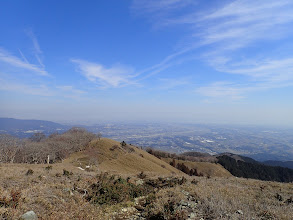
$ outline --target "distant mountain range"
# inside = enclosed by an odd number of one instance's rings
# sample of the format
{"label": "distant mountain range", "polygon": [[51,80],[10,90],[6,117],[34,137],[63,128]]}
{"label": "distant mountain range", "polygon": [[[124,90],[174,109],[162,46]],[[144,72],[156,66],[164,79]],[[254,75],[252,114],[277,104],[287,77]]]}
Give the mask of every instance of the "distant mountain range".
{"label": "distant mountain range", "polygon": [[293,161],[281,161],[271,160],[260,162],[253,159],[252,158],[240,155],[238,155],[230,153],[222,153],[217,155],[218,156],[224,156],[222,155],[228,156],[236,160],[237,161],[239,160],[247,163],[258,164],[263,164],[269,166],[280,167],[293,169]]}
{"label": "distant mountain range", "polygon": [[263,164],[271,166],[275,166],[286,167],[292,169],[293,169],[293,161],[279,161],[270,160],[262,162]]}
{"label": "distant mountain range", "polygon": [[56,128],[63,127],[63,125],[53,122],[49,121],[39,120],[28,120],[9,118],[0,118],[0,129],[3,130],[7,130],[26,129],[33,129],[52,128]]}
{"label": "distant mountain range", "polygon": [[60,131],[61,132],[66,130],[70,127],[69,126],[61,125],[61,124],[49,121],[39,120],[26,120],[10,118],[0,118],[0,133],[6,133],[20,137],[27,137],[37,132],[42,132],[47,135],[56,132]]}

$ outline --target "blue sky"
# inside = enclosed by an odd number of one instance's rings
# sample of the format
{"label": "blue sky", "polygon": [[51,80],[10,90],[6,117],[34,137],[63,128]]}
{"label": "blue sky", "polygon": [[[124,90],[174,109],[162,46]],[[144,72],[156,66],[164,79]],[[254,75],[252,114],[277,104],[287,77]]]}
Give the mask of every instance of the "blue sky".
{"label": "blue sky", "polygon": [[289,0],[210,0],[141,0],[61,1],[16,0],[0,2],[0,116],[5,117],[42,119],[65,122],[134,121],[152,121],[250,124],[293,125],[293,1]]}

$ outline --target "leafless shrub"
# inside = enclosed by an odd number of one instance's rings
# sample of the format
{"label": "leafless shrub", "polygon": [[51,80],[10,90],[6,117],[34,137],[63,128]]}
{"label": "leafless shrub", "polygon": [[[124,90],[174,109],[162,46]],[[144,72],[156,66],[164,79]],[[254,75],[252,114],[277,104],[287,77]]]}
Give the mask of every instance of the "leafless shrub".
{"label": "leafless shrub", "polygon": [[73,173],[69,171],[68,171],[65,169],[63,169],[63,175],[69,177],[71,175],[73,175]]}
{"label": "leafless shrub", "polygon": [[46,167],[45,166],[45,170],[49,171],[52,170],[52,166],[51,165]]}
{"label": "leafless shrub", "polygon": [[132,147],[128,145],[126,147],[126,151],[129,153],[135,152],[135,149]]}
{"label": "leafless shrub", "polygon": [[30,141],[35,142],[39,142],[45,139],[46,139],[46,135],[42,132],[36,132],[38,133],[34,133],[29,139]]}
{"label": "leafless shrub", "polygon": [[13,163],[15,159],[15,158],[23,146],[23,143],[17,138],[10,135],[3,134],[1,135],[0,136],[0,162],[7,163]]}
{"label": "leafless shrub", "polygon": [[94,147],[89,147],[91,148],[87,148],[85,151],[85,155],[86,154],[88,158],[87,165],[89,166],[93,165],[97,165],[98,164],[98,160],[97,157],[98,159],[100,152],[99,154],[99,149]]}
{"label": "leafless shrub", "polygon": [[101,133],[97,133],[97,137],[99,141],[102,137],[102,134]]}
{"label": "leafless shrub", "polygon": [[12,190],[10,193],[10,197],[11,198],[0,195],[0,207],[5,207],[3,208],[10,207],[11,207],[15,209],[19,204],[21,197],[21,192],[16,190]]}
{"label": "leafless shrub", "polygon": [[146,178],[146,174],[142,171],[143,172],[139,173],[137,177],[141,179],[145,179]]}
{"label": "leafless shrub", "polygon": [[61,161],[67,157],[71,154],[85,149],[88,145],[90,141],[97,137],[94,134],[89,132],[82,128],[73,128],[62,134],[55,133],[46,138],[43,133],[38,133],[34,134],[31,138],[21,140],[17,138],[7,135],[0,135],[0,162],[9,163],[14,163],[12,162],[21,163],[53,163]]}
{"label": "leafless shrub", "polygon": [[27,177],[29,175],[31,175],[35,172],[31,169],[28,169],[26,173]]}
{"label": "leafless shrub", "polygon": [[191,181],[192,184],[197,185],[199,181],[194,179]]}

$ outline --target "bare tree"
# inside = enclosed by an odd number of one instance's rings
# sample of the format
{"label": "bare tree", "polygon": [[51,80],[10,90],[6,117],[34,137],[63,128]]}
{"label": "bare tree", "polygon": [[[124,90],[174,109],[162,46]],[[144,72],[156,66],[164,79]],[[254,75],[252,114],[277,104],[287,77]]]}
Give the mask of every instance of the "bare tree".
{"label": "bare tree", "polygon": [[33,142],[39,142],[45,139],[46,137],[46,135],[42,132],[36,132],[38,133],[34,133],[29,139],[30,140]]}
{"label": "bare tree", "polygon": [[98,134],[97,132],[97,136],[98,140],[100,140],[102,136],[103,135],[99,132]]}
{"label": "bare tree", "polygon": [[0,162],[6,162],[27,163],[51,163],[60,162],[71,154],[88,148],[90,141],[96,138],[95,134],[89,132],[83,128],[73,128],[62,134],[56,134],[52,135],[48,138],[42,133],[37,133],[33,134],[31,138],[22,140],[13,137],[8,135],[0,135]]}
{"label": "bare tree", "polygon": [[18,152],[19,152],[22,145],[22,142],[17,138],[10,135],[2,134],[4,135],[0,135],[0,162],[13,163]]}

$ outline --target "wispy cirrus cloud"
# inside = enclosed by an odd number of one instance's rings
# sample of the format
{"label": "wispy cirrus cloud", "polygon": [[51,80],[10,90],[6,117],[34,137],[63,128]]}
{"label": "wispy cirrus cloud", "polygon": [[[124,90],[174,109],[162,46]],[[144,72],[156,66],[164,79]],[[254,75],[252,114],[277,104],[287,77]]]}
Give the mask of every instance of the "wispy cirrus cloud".
{"label": "wispy cirrus cloud", "polygon": [[290,36],[293,32],[290,27],[293,21],[293,2],[285,0],[277,1],[255,1],[249,0],[247,1],[239,0],[233,2],[214,12],[204,17],[197,23],[200,28],[201,32],[199,36],[201,40],[201,44],[206,45],[215,44],[218,53],[236,52],[240,49],[260,43],[265,40],[274,42],[274,40],[278,40]]}
{"label": "wispy cirrus cloud", "polygon": [[193,0],[146,0],[134,0],[131,6],[132,11],[135,13],[152,13],[150,14],[157,13],[161,14],[164,13],[170,13],[170,11],[177,10],[180,8],[183,8],[191,4],[195,4],[197,2]]}
{"label": "wispy cirrus cloud", "polygon": [[204,96],[212,98],[218,98],[229,97],[235,100],[242,99],[249,93],[257,91],[262,91],[275,88],[281,88],[286,87],[293,86],[293,58],[284,58],[286,59],[256,61],[252,60],[244,62],[228,64],[220,67],[216,67],[218,71],[232,74],[236,74],[245,76],[249,79],[244,82],[224,82],[222,81],[210,83],[209,85],[202,86],[196,89],[196,92]]}
{"label": "wispy cirrus cloud", "polygon": [[289,87],[293,86],[293,67],[292,63],[293,59],[289,58],[290,59],[278,60],[264,61],[261,63],[248,65],[244,64],[240,66],[234,67],[225,67],[225,69],[218,69],[218,71],[233,74],[237,74],[247,76],[247,80],[240,82],[225,82],[221,81],[213,82],[209,84],[202,86],[198,87],[195,91],[197,93],[207,97],[214,98],[229,98],[233,100],[238,100],[246,97],[250,93],[258,91],[263,91],[271,89]]}
{"label": "wispy cirrus cloud", "polygon": [[2,74],[4,73],[0,72],[0,91],[6,91],[30,95],[48,97],[53,97],[64,98],[77,99],[81,97],[87,93],[86,91],[79,89],[76,88],[72,85],[55,85],[55,84],[48,81],[34,81],[33,79],[29,80],[18,80],[13,77],[10,77],[6,74]]}
{"label": "wispy cirrus cloud", "polygon": [[96,83],[103,88],[112,87],[122,87],[126,85],[132,84],[136,84],[137,83],[133,80],[136,76],[133,69],[132,68],[120,65],[115,65],[111,67],[108,68],[98,63],[89,62],[84,60],[78,59],[71,59],[71,62],[75,63],[78,67],[78,71],[83,75],[90,81]]}
{"label": "wispy cirrus cloud", "polygon": [[290,28],[286,28],[288,24],[292,23],[293,19],[293,2],[288,0],[275,1],[271,0],[264,1],[260,0],[235,0],[208,11],[202,11],[198,8],[194,8],[194,12],[188,13],[181,16],[171,16],[165,24],[166,25],[188,25],[191,31],[191,35],[195,40],[199,40],[199,44],[200,46],[218,43],[227,43],[227,48],[236,49],[247,45],[257,40],[270,39],[278,38],[293,32]]}
{"label": "wispy cirrus cloud", "polygon": [[223,66],[216,67],[214,68],[218,68],[218,71],[249,76],[251,80],[267,82],[284,82],[293,81],[293,57],[287,57],[289,58],[279,59],[258,60],[254,61],[250,60],[246,60],[246,62],[234,63],[230,64],[230,62]]}
{"label": "wispy cirrus cloud", "polygon": [[36,59],[35,61],[37,64],[30,63],[26,57],[19,48],[20,57],[13,55],[6,50],[0,48],[0,91],[6,91],[19,93],[24,94],[47,97],[70,98],[74,99],[79,97],[86,93],[85,91],[76,88],[72,85],[57,85],[51,80],[52,78],[46,70],[41,57],[43,53],[41,49],[37,39],[31,29],[27,29],[26,33],[31,40],[33,45],[32,53]]}
{"label": "wispy cirrus cloud", "polygon": [[[282,39],[287,39],[293,36],[293,2],[289,0],[269,0],[265,1],[259,0],[235,0],[219,2],[212,7],[204,7],[205,3],[212,5],[214,2],[198,1],[194,5],[189,1],[170,1],[170,5],[164,1],[153,1],[140,4],[134,0],[132,10],[142,11],[145,10],[144,16],[159,15],[162,19],[151,19],[154,25],[164,28],[170,28],[174,26],[180,26],[185,27],[189,30],[189,34],[182,37],[186,42],[174,52],[158,64],[153,66],[150,75],[153,73],[157,74],[164,70],[173,66],[176,61],[197,54],[205,62],[219,72],[226,74],[236,74],[244,76],[246,80],[242,82],[235,82],[223,83],[223,81],[214,82],[198,88],[197,92],[205,96],[212,97],[220,97],[229,96],[233,99],[243,98],[245,93],[278,87],[278,88],[292,85],[293,80],[292,75],[292,57],[288,56],[280,57],[276,56],[272,51],[277,48]],[[271,51],[263,50],[262,46],[265,42],[269,42],[264,46],[271,49]],[[247,48],[253,48],[257,53],[248,50]],[[164,3],[168,4],[164,7]]]}
{"label": "wispy cirrus cloud", "polygon": [[263,91],[271,89],[282,88],[286,87],[293,86],[293,82],[291,81],[283,82],[283,81],[278,83],[269,81],[265,82],[258,82],[254,83],[250,82],[245,83],[241,82],[217,81],[218,82],[213,82],[207,85],[204,85],[197,88],[195,90],[196,93],[201,95],[213,99],[208,101],[210,101],[214,102],[214,101],[229,100],[239,100],[244,98],[250,93],[252,93],[258,91]]}
{"label": "wispy cirrus cloud", "polygon": [[37,61],[38,61],[39,65],[44,68],[45,67],[42,60],[42,55],[43,53],[41,49],[38,41],[33,31],[31,30],[33,29],[27,29],[26,32],[27,35],[31,40],[33,44],[33,52]]}
{"label": "wispy cirrus cloud", "polygon": [[27,60],[23,60],[16,56],[12,55],[8,52],[5,50],[0,48],[0,65],[3,64],[8,65],[15,68],[27,70],[39,75],[44,76],[49,76],[48,72],[42,67],[39,66],[28,62]]}
{"label": "wispy cirrus cloud", "polygon": [[48,97],[51,96],[55,95],[55,94],[54,90],[51,90],[47,85],[43,84],[36,84],[30,83],[20,82],[13,80],[6,79],[4,78],[0,78],[0,85],[1,83],[0,90],[2,91],[17,92],[23,94],[35,95]]}
{"label": "wispy cirrus cloud", "polygon": [[236,84],[231,82],[226,82],[222,81],[220,82],[216,82],[212,83],[209,85],[200,87],[196,89],[196,91],[197,93],[207,97],[219,99],[217,98],[224,98],[228,97],[234,100],[238,100],[243,98],[243,96],[246,92],[251,90],[251,88],[249,87],[243,87],[243,85]]}
{"label": "wispy cirrus cloud", "polygon": [[31,29],[24,31],[31,40],[33,45],[33,49],[32,52],[36,59],[34,63],[28,61],[26,57],[20,49],[18,49],[20,56],[20,57],[17,56],[12,54],[6,50],[2,48],[0,48],[0,60],[1,70],[4,71],[8,69],[9,69],[9,71],[13,70],[14,73],[18,73],[23,74],[24,70],[32,74],[36,74],[42,76],[49,76],[49,74],[46,70],[41,57],[43,52],[41,50],[40,46],[36,37]]}

